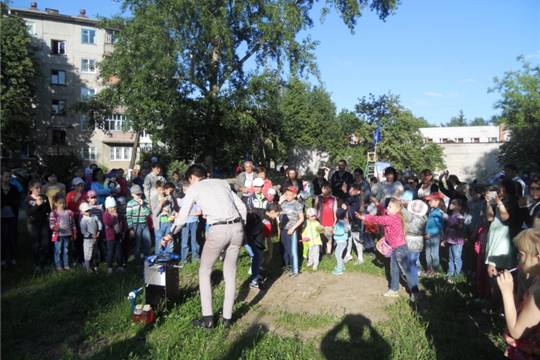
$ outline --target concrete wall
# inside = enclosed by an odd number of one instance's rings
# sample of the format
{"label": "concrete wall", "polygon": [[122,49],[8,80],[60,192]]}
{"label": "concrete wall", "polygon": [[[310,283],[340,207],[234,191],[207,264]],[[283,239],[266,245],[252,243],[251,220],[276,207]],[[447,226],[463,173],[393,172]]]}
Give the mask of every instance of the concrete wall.
{"label": "concrete wall", "polygon": [[497,157],[501,143],[469,143],[467,144],[438,144],[443,148],[445,161],[448,169],[451,174],[455,174],[463,181],[470,181],[474,179],[485,180],[495,173],[500,170],[500,166],[497,161]]}

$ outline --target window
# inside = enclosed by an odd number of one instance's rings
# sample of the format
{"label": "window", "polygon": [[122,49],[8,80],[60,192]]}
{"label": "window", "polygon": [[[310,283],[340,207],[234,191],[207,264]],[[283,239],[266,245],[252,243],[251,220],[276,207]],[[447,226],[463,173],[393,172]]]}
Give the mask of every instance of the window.
{"label": "window", "polygon": [[35,147],[33,144],[25,143],[21,148],[21,158],[25,159],[29,159],[35,156]]}
{"label": "window", "polygon": [[118,37],[117,31],[113,30],[106,30],[105,43],[108,44],[116,44]]}
{"label": "window", "polygon": [[54,85],[64,85],[66,84],[65,79],[65,71],[59,70],[51,70],[51,84]]}
{"label": "window", "polygon": [[66,43],[64,40],[51,40],[51,52],[52,54],[61,55],[65,55]]}
{"label": "window", "polygon": [[81,101],[83,101],[87,100],[95,95],[95,89],[83,87],[81,87],[81,92],[80,90],[81,96]]}
{"label": "window", "polygon": [[111,146],[110,149],[110,160],[115,161],[127,161],[131,160],[131,155],[132,147],[130,146]]}
{"label": "window", "polygon": [[66,132],[63,130],[52,130],[52,145],[66,145]]}
{"label": "window", "polygon": [[58,100],[54,99],[52,100],[51,109],[51,114],[54,115],[64,115],[65,113],[65,100]]}
{"label": "window", "polygon": [[440,141],[443,143],[449,143],[449,140],[446,138],[444,138]]}
{"label": "window", "polygon": [[433,139],[431,138],[425,138],[425,142],[428,143],[433,143]]}
{"label": "window", "polygon": [[498,142],[498,138],[496,137],[490,137],[488,140],[489,142],[494,143]]}
{"label": "window", "polygon": [[97,154],[96,147],[92,146],[83,146],[83,148],[81,148],[81,154],[80,152],[81,159],[86,160],[95,161],[97,157]]}
{"label": "window", "polygon": [[95,44],[96,42],[96,30],[90,29],[82,29],[81,32],[81,42],[84,44]]}
{"label": "window", "polygon": [[84,115],[80,115],[80,131],[86,131],[90,130],[89,124],[89,120],[88,117]]}
{"label": "window", "polygon": [[456,138],[456,142],[459,143],[463,143],[464,141],[464,139],[462,138]]}
{"label": "window", "polygon": [[480,141],[480,139],[478,138],[473,138],[471,139],[473,143],[479,143]]}
{"label": "window", "polygon": [[95,73],[96,71],[96,60],[94,59],[82,59],[81,62],[81,72],[86,73]]}
{"label": "window", "polygon": [[124,129],[125,123],[126,120],[124,115],[122,114],[113,114],[113,115],[105,120],[105,129],[109,131],[121,131]]}
{"label": "window", "polygon": [[30,21],[26,22],[27,30],[27,31],[30,36],[36,36],[37,34],[36,28],[36,24],[33,22],[28,22]]}

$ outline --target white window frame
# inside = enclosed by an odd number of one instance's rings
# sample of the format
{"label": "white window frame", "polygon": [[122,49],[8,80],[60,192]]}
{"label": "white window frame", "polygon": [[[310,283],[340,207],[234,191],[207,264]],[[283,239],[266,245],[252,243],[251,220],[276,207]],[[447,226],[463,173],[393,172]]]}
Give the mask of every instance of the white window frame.
{"label": "white window frame", "polygon": [[31,21],[26,21],[27,31],[30,36],[37,36],[36,25],[36,23]]}
{"label": "white window frame", "polygon": [[95,146],[91,145],[86,145],[88,146],[83,146],[80,151],[80,156],[82,160],[92,161],[96,161],[97,159],[97,150]]}
{"label": "white window frame", "polygon": [[107,29],[105,33],[105,43],[108,44],[116,44],[118,40],[117,35],[118,31],[114,30]]}
{"label": "white window frame", "polygon": [[92,74],[96,73],[97,69],[96,68],[96,60],[94,59],[86,58],[82,58],[81,61],[81,73],[92,73]]}
{"label": "white window frame", "polygon": [[[65,115],[66,111],[66,101],[62,99],[52,99],[51,102],[51,114],[56,116]],[[58,102],[58,104],[53,103],[55,102]],[[57,109],[54,108],[57,107]]]}
{"label": "white window frame", "polygon": [[105,129],[108,131],[123,131],[126,120],[126,118],[124,114],[112,114],[111,116],[106,119],[105,120]]}
{"label": "white window frame", "polygon": [[96,43],[96,37],[97,33],[95,29],[86,28],[82,28],[81,31],[81,43],[84,44],[88,44],[95,45]]}
{"label": "white window frame", "polygon": [[[51,85],[66,85],[66,72],[63,70],[52,69],[51,72],[51,77],[50,81]],[[53,72],[55,72],[58,74],[53,74]],[[56,83],[54,80],[56,76]],[[61,81],[62,79],[62,83]]]}
{"label": "white window frame", "polygon": [[132,146],[127,145],[129,146],[110,146],[110,161],[127,161],[131,160]]}
{"label": "white window frame", "polygon": [[93,88],[89,88],[82,86],[80,90],[80,97],[81,101],[85,101],[95,96],[96,92],[97,91]]}
{"label": "white window frame", "polygon": [[[66,55],[66,42],[65,40],[61,40],[51,39],[51,53],[55,55]],[[54,42],[56,42],[57,47],[56,49],[52,48],[54,47]],[[63,47],[62,45],[63,43]]]}

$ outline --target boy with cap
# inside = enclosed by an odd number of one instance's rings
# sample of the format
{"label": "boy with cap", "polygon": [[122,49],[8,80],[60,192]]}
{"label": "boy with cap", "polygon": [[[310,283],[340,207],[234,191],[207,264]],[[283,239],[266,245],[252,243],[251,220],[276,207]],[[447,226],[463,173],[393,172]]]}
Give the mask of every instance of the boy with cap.
{"label": "boy with cap", "polygon": [[90,213],[90,205],[86,202],[82,202],[79,208],[81,216],[80,221],[80,228],[83,238],[84,266],[87,272],[91,272],[91,263],[94,252],[95,244],[97,240],[102,229],[102,225],[100,221],[97,216]]}
{"label": "boy with cap", "polygon": [[129,231],[130,237],[135,238],[135,259],[140,261],[141,257],[140,254],[141,242],[143,246],[143,253],[145,257],[150,255],[151,241],[150,232],[148,227],[147,218],[151,213],[148,203],[142,198],[143,191],[139,185],[133,185],[130,190],[131,191],[132,199],[127,203],[126,214],[126,220]]}
{"label": "boy with cap", "polygon": [[[424,239],[425,227],[427,220],[427,213],[429,209],[426,203],[421,200],[412,200],[403,211],[407,224],[405,238],[408,250],[408,255],[409,275],[411,280],[411,284],[418,284],[418,278],[421,266],[419,261],[420,255],[424,247]],[[411,288],[411,300],[415,301],[418,288],[418,286]]]}
{"label": "boy with cap", "polygon": [[263,193],[264,180],[261,178],[256,178],[253,182],[254,193],[244,198],[247,210],[246,231],[247,243],[253,252],[250,283],[250,288],[259,288],[260,273],[260,269],[263,258],[263,254],[265,249],[265,220],[270,221],[276,218],[279,213],[277,208],[267,200]]}
{"label": "boy with cap", "polygon": [[280,238],[284,251],[283,257],[284,265],[287,267],[291,266],[291,276],[295,277],[299,274],[298,263],[298,247],[296,230],[304,223],[303,205],[295,199],[298,193],[298,189],[292,185],[286,188],[283,201],[281,204],[281,211],[279,216],[280,230],[281,228]]}
{"label": "boy with cap", "polygon": [[344,271],[344,259],[343,254],[347,246],[349,236],[350,226],[345,220],[347,214],[345,210],[340,208],[336,213],[337,220],[333,228],[333,237],[336,244],[335,254],[336,260],[336,266],[332,272],[333,275],[342,275]]}

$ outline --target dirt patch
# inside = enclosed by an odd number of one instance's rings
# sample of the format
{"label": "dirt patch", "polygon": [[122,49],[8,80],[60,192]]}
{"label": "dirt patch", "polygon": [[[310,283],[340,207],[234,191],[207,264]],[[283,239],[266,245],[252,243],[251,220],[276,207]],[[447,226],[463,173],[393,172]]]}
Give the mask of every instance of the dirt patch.
{"label": "dirt patch", "polygon": [[[244,301],[251,306],[251,310],[240,319],[240,323],[249,327],[258,324],[265,325],[272,331],[280,335],[293,335],[305,338],[311,338],[323,334],[337,322],[347,314],[361,314],[372,323],[386,320],[385,306],[394,301],[381,295],[387,290],[387,281],[382,277],[361,273],[346,273],[340,276],[335,276],[324,272],[306,273],[294,278],[283,276],[275,280],[267,290],[258,290],[250,289],[246,296]],[[310,328],[303,328],[298,332],[299,327],[295,326],[294,321],[302,322],[302,315],[315,324]],[[284,318],[288,313],[292,315],[290,321]]]}

